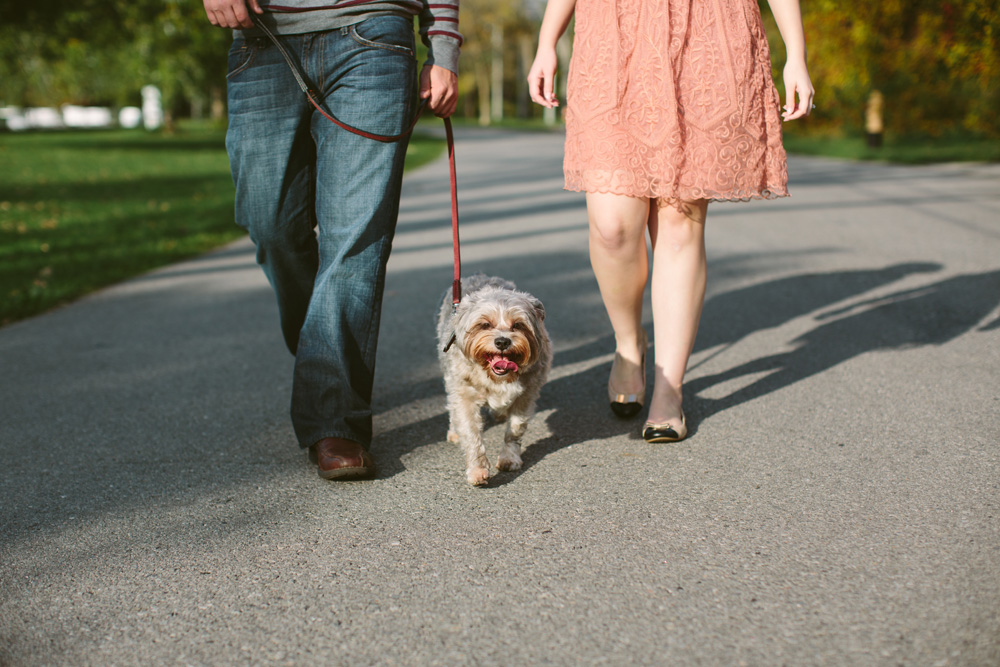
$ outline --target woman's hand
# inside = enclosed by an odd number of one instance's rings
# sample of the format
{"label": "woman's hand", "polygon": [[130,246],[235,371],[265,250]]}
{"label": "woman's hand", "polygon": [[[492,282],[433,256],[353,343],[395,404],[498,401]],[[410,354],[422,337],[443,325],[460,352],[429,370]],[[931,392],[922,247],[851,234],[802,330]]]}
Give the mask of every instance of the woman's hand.
{"label": "woman's hand", "polygon": [[555,93],[555,79],[558,63],[556,44],[565,31],[574,12],[576,0],[548,0],[539,35],[536,57],[527,77],[530,96],[534,102],[547,108],[559,107],[559,103]]}
{"label": "woman's hand", "polygon": [[789,121],[809,115],[813,107],[814,90],[804,61],[794,60],[789,60],[786,64],[783,71],[783,79],[785,88],[786,102],[782,116],[784,121]]}
{"label": "woman's hand", "polygon": [[554,47],[544,47],[540,46],[527,78],[530,96],[534,102],[547,108],[559,107],[559,103],[554,91],[555,77],[558,64],[558,58]]}

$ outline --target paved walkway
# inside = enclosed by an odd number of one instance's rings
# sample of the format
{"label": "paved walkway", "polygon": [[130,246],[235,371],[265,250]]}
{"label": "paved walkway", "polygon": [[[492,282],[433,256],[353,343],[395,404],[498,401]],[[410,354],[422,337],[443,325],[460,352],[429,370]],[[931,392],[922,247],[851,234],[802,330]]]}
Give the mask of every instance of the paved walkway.
{"label": "paved walkway", "polygon": [[[445,441],[446,417],[432,334],[435,306],[451,280],[446,165],[441,161],[408,175],[387,291],[379,356],[375,453],[381,475],[369,482],[329,483],[319,479],[295,445],[287,416],[291,361],[281,344],[273,298],[246,242],[136,279],[38,318],[0,329],[0,665],[289,664],[997,665],[1000,657],[1000,165],[907,168],[802,158],[791,160],[793,199],[710,207],[708,298],[686,391],[693,436],[676,446],[648,446],[638,436],[639,424],[615,421],[603,403],[612,339],[588,264],[583,197],[560,191],[560,135],[467,130],[458,132],[463,255],[467,270],[503,274],[545,301],[556,366],[528,435],[524,471],[503,474],[486,490],[464,483],[460,453]],[[486,434],[494,452],[501,430]]]}

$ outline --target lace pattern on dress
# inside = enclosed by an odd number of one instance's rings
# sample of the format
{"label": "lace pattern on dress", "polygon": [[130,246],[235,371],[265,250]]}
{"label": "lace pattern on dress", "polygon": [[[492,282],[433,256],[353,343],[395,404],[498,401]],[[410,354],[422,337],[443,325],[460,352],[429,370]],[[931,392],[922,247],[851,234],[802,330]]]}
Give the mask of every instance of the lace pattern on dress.
{"label": "lace pattern on dress", "polygon": [[748,200],[788,196],[786,156],[781,143],[780,100],[772,79],[768,46],[756,0],[578,0],[566,119],[567,134],[564,166],[566,190],[615,193],[660,200],[660,206],[679,200]]}

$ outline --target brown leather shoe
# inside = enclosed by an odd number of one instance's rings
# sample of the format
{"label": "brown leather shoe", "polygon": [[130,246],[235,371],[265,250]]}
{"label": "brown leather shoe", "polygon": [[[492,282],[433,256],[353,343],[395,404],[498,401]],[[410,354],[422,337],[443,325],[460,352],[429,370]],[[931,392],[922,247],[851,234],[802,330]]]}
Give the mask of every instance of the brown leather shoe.
{"label": "brown leather shoe", "polygon": [[329,437],[322,439],[309,448],[311,460],[318,465],[318,474],[325,479],[357,479],[371,477],[374,472],[374,463],[369,453],[358,443],[346,439]]}

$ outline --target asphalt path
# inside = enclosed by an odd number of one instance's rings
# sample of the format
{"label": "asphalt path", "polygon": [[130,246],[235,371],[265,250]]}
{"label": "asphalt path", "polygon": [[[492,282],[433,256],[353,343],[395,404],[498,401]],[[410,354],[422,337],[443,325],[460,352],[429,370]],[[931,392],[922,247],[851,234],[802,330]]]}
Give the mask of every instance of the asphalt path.
{"label": "asphalt path", "polygon": [[[440,160],[408,175],[386,290],[376,378],[376,480],[323,482],[295,443],[287,414],[292,360],[282,345],[273,297],[246,241],[127,282],[45,315],[0,329],[0,665],[474,665],[998,665],[1000,649],[1000,165],[892,166],[807,158],[790,159],[791,199],[709,206],[709,288],[685,394],[692,435],[679,445],[648,445],[639,437],[640,421],[620,422],[607,410],[605,388],[614,343],[588,263],[584,197],[561,190],[561,134],[465,129],[456,133],[465,271],[503,275],[545,302],[556,362],[525,440],[524,470],[499,474],[487,489],[466,484],[459,448],[447,442],[443,387],[436,360],[433,317],[452,274],[446,162]],[[485,435],[492,458],[502,438],[502,425]]]}

